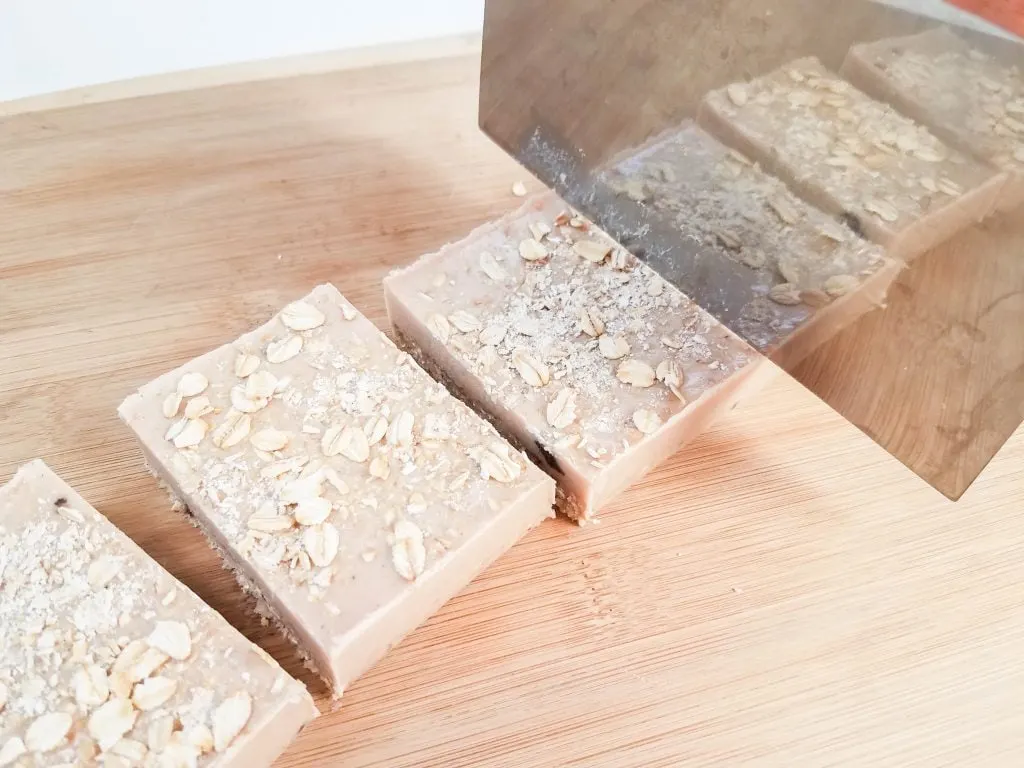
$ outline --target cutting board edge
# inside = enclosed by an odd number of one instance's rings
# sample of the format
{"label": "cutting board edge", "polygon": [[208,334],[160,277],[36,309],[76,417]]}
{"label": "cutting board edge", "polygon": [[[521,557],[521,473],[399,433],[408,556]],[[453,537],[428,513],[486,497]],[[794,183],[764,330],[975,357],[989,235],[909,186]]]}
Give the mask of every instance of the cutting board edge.
{"label": "cutting board edge", "polygon": [[480,56],[481,36],[478,32],[419,40],[388,43],[322,52],[227,64],[138,77],[0,102],[0,118],[99,103],[248,82],[253,82],[394,64],[466,56]]}

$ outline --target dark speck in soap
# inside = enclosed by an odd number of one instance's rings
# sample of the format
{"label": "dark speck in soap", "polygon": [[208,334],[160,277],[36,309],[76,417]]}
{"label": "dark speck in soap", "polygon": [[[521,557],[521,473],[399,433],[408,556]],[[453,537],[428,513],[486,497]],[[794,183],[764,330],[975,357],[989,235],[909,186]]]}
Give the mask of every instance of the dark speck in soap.
{"label": "dark speck in soap", "polygon": [[865,237],[864,231],[859,219],[853,214],[849,212],[843,212],[839,217],[839,221],[860,237]]}

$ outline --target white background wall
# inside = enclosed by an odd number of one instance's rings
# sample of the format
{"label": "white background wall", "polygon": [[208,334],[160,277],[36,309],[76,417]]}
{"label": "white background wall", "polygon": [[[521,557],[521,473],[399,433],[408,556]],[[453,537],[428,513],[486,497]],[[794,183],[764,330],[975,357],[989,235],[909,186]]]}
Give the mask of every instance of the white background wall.
{"label": "white background wall", "polygon": [[482,28],[484,0],[0,0],[0,101],[82,86],[165,72],[283,56],[321,52],[357,46],[477,32]]}
{"label": "white background wall", "polygon": [[[476,32],[482,27],[484,0],[0,0],[0,101],[139,76],[276,57],[329,51],[351,47]],[[960,14],[939,0],[880,0],[950,19]]]}

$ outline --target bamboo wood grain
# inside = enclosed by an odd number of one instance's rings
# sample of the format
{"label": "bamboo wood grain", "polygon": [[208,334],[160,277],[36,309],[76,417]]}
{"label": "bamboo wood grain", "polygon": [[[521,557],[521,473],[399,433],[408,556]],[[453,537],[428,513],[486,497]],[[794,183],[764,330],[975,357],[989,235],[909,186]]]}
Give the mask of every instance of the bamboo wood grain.
{"label": "bamboo wood grain", "polygon": [[[559,519],[536,530],[348,691],[340,707],[312,725],[280,761],[279,766],[862,766],[1019,765],[1024,756],[1024,597],[1020,552],[1024,550],[1024,430],[1018,430],[959,503],[950,503],[800,386],[782,377],[626,495],[596,526],[580,530]],[[200,89],[5,116],[0,128],[0,479],[40,455],[151,554],[312,687],[323,707],[326,695],[276,632],[261,625],[198,534],[173,512],[114,413],[117,403],[138,384],[242,332],[319,281],[331,280],[374,320],[385,323],[379,283],[384,272],[515,206],[508,189],[522,172],[474,128],[477,57],[463,56]]]}

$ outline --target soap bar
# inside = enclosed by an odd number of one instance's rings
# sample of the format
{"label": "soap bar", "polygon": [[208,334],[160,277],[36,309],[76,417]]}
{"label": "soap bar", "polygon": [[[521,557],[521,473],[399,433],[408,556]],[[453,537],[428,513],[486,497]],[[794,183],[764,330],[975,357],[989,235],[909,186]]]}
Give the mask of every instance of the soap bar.
{"label": "soap bar", "polygon": [[336,694],[460,590],[528,530],[553,514],[554,483],[499,437],[495,430],[420,369],[331,285],[323,285],[286,307],[264,326],[149,383],[121,404],[120,414],[139,439],[153,471],[184,504],[245,587],[258,598],[261,610],[282,627]]}
{"label": "soap bar", "polygon": [[851,47],[840,73],[855,86],[874,98],[887,102],[904,114],[927,126],[944,141],[963,152],[972,153],[1008,174],[1009,180],[1001,196],[1000,208],[1009,209],[1024,203],[1024,76],[1018,67],[1005,64],[977,49],[944,27],[911,36],[881,40]]}
{"label": "soap bar", "polygon": [[80,766],[176,768],[180,766],[269,766],[317,711],[305,688],[162,568],[39,460],[24,465],[0,492],[0,766]]}
{"label": "soap bar", "polygon": [[932,248],[993,211],[1007,177],[943,143],[927,129],[864,94],[826,70],[815,58],[804,58],[748,83],[735,83],[707,95],[700,108],[699,123],[720,140],[743,153],[781,179],[814,206],[847,220],[853,228],[887,247],[890,256],[907,261]]}
{"label": "soap bar", "polygon": [[859,237],[844,224],[796,197],[781,181],[767,174],[740,152],[727,148],[689,120],[615,159],[600,177],[610,188],[666,216],[675,228],[705,251],[741,264],[751,275],[751,295],[735,328],[759,350],[787,367],[796,363],[866,311],[883,304],[888,289],[903,263],[886,257],[882,248]]}
{"label": "soap bar", "polygon": [[685,296],[548,193],[528,201],[520,210],[386,277],[384,285],[389,316],[396,332],[434,372],[446,379],[560,482],[561,509],[578,520],[590,519],[615,496],[705,428],[719,414],[760,383],[762,357]]}

